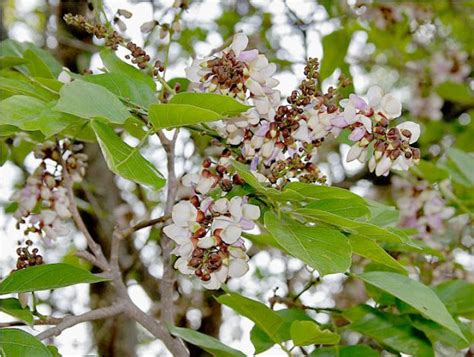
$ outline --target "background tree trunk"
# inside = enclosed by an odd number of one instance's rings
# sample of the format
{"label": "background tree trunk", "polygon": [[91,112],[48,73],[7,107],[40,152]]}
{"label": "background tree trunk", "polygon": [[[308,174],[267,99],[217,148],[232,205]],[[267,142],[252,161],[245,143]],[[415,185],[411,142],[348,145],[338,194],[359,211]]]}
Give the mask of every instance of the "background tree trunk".
{"label": "background tree trunk", "polygon": [[[99,216],[83,213],[83,217],[92,235],[108,255],[114,223],[113,214],[116,208],[123,204],[119,190],[114,181],[114,176],[107,167],[97,144],[85,144],[85,152],[89,158],[88,163],[89,167],[85,179],[85,184],[93,190]],[[92,322],[94,339],[97,347],[97,351],[100,356],[123,356],[132,357],[136,355],[137,339],[137,327],[135,322],[123,316]],[[88,9],[88,2],[84,0],[73,1],[61,0],[57,8],[58,28],[58,37],[70,38],[88,43],[92,42],[91,36],[83,31],[69,27],[63,22],[63,16],[67,13],[87,15]],[[113,302],[114,293],[110,284],[100,283],[90,285],[90,307],[93,309],[109,305]],[[73,71],[79,71],[78,58],[83,52],[80,48],[70,46],[59,39],[56,54],[58,59],[67,67]],[[121,259],[127,259],[128,252],[123,248]]]}

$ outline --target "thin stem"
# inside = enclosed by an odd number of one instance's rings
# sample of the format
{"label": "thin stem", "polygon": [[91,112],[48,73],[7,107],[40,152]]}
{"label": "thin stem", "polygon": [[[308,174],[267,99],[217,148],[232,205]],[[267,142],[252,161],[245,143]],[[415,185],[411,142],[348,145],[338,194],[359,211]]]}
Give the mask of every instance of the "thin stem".
{"label": "thin stem", "polygon": [[39,340],[43,340],[51,337],[60,335],[64,330],[80,323],[85,322],[101,319],[114,316],[121,314],[124,310],[125,305],[122,303],[116,303],[116,304],[106,307],[93,310],[77,316],[68,316],[63,318],[62,321],[55,326],[41,333],[36,336]]}

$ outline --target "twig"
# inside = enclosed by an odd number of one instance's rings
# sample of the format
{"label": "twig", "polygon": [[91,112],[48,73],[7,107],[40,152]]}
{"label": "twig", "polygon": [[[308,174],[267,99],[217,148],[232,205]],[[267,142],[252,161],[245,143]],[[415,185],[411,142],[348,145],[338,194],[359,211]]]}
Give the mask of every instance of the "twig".
{"label": "twig", "polygon": [[96,259],[96,265],[100,268],[105,271],[109,271],[109,265],[104,255],[100,246],[95,242],[83,220],[80,214],[77,206],[75,202],[73,187],[73,183],[71,178],[68,172],[64,159],[61,154],[60,158],[63,169],[63,173],[64,183],[69,201],[69,208],[73,219],[75,223],[78,228],[83,234],[86,239],[88,247],[90,248]]}
{"label": "twig", "polygon": [[[161,240],[163,267],[163,273],[160,286],[161,302],[161,314],[163,322],[174,324],[174,305],[173,301],[174,289],[174,283],[175,279],[174,274],[174,270],[172,265],[171,252],[173,245],[173,241],[167,237]],[[157,133],[166,152],[167,158],[168,179],[167,198],[165,206],[164,215],[170,215],[175,202],[178,185],[178,181],[176,177],[175,168],[175,145],[178,135],[178,129],[176,129],[172,139],[168,140],[161,131]]]}
{"label": "twig", "polygon": [[83,314],[75,316],[68,316],[63,318],[62,321],[55,326],[41,333],[36,336],[39,340],[43,340],[51,337],[60,335],[64,330],[80,323],[85,322],[101,319],[118,315],[124,311],[125,305],[124,303],[117,303],[107,307],[101,308],[87,312]]}
{"label": "twig", "polygon": [[[33,321],[33,325],[56,325],[62,322],[63,318],[48,317],[44,319],[37,319]],[[10,322],[6,322],[0,323],[0,328],[10,327],[19,326],[25,326],[29,325],[29,324],[23,321],[14,321]]]}

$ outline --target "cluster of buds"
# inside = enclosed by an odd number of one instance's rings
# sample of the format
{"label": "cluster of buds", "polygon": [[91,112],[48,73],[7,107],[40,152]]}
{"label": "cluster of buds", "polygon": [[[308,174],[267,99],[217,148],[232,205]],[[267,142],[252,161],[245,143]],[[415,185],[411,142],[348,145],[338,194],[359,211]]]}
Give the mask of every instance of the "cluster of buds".
{"label": "cluster of buds", "polygon": [[64,16],[64,20],[66,24],[80,28],[99,39],[104,39],[105,43],[105,46],[114,50],[117,50],[119,45],[120,45],[124,42],[124,38],[116,31],[108,28],[102,24],[93,24],[86,19],[83,15],[73,15],[69,13]]}
{"label": "cluster of buds", "polygon": [[406,170],[420,160],[420,150],[409,145],[418,140],[420,133],[420,126],[414,122],[406,121],[394,127],[389,127],[390,121],[400,116],[402,107],[400,101],[391,94],[384,94],[380,87],[375,86],[368,89],[368,103],[359,96],[351,94],[348,100],[341,101],[344,111],[330,121],[332,132],[337,136],[342,129],[347,129],[351,131],[349,139],[355,143],[351,148],[347,157],[347,162],[358,160],[363,163],[367,159],[370,143],[374,145],[374,153],[369,162],[369,168],[371,172],[375,171],[376,176],[387,175],[391,168]]}
{"label": "cluster of buds", "polygon": [[[101,24],[94,24],[90,22],[82,15],[78,15],[66,14],[64,17],[65,22],[69,25],[83,29],[88,33],[94,35],[96,38],[105,40],[105,46],[110,48],[115,51],[117,50],[119,45],[125,45],[130,52],[125,58],[130,59],[132,63],[137,65],[141,69],[146,69],[148,66],[151,59],[144,49],[131,41],[125,43],[124,37],[118,34],[116,30],[110,29]],[[125,31],[126,27],[120,17],[129,18],[133,15],[128,10],[119,9],[114,19],[114,23],[123,31]],[[154,74],[157,75],[159,71],[164,71],[163,66],[158,60],[154,67]],[[153,21],[156,27],[157,22]]]}
{"label": "cluster of buds", "polygon": [[280,92],[274,89],[280,82],[271,76],[276,72],[276,65],[268,62],[267,58],[255,49],[245,50],[249,41],[246,35],[239,33],[234,36],[232,44],[227,48],[212,56],[194,60],[191,66],[186,69],[186,74],[195,89],[205,92],[213,92],[234,97],[244,102],[248,100],[255,105],[259,118],[273,118],[274,110],[280,99]]}
{"label": "cluster of buds", "polygon": [[393,177],[392,181],[393,185],[393,194],[401,215],[401,227],[416,228],[418,231],[418,236],[425,239],[429,238],[434,234],[443,234],[446,230],[448,220],[455,214],[455,209],[447,204],[439,191],[434,189],[428,182],[421,180],[414,183],[402,178],[397,177]]}
{"label": "cluster of buds", "polygon": [[37,252],[39,252],[38,248],[33,248],[31,252],[29,250],[34,243],[30,240],[26,240],[24,247],[20,246],[17,248],[16,252],[18,256],[16,264],[16,270],[20,270],[29,267],[43,264],[43,257]]}
{"label": "cluster of buds", "polygon": [[224,192],[230,192],[235,185],[241,185],[245,183],[237,173],[232,173],[231,164],[231,152],[228,148],[224,149],[215,162],[210,157],[203,160],[200,173],[188,173],[182,177],[181,182],[184,188],[182,193],[179,195],[182,197],[190,197],[194,195],[206,195],[211,191],[219,187]]}
{"label": "cluster of buds", "polygon": [[66,190],[63,186],[63,180],[59,166],[64,165],[61,169],[66,170],[74,181],[80,181],[85,173],[87,155],[78,152],[83,146],[74,144],[65,139],[59,146],[52,142],[45,142],[35,152],[35,157],[42,161],[26,181],[26,185],[20,190],[14,193],[11,199],[19,205],[14,215],[17,220],[17,229],[23,225],[27,226],[23,234],[36,233],[41,235],[46,239],[51,240],[68,234],[69,230],[63,221],[70,218],[69,201]]}
{"label": "cluster of buds", "polygon": [[179,257],[174,265],[181,273],[198,277],[206,289],[218,289],[229,277],[238,278],[245,274],[248,270],[248,257],[246,253],[245,243],[241,236],[243,230],[253,229],[255,225],[254,221],[260,217],[260,210],[258,206],[248,203],[246,198],[235,196],[230,199],[222,198],[215,200],[209,197],[204,198],[196,195],[189,200],[180,201],[173,207],[172,216],[173,223],[165,227],[163,231],[171,239],[175,241],[177,245],[172,253]]}
{"label": "cluster of buds", "polygon": [[130,61],[135,64],[141,69],[145,69],[150,60],[150,56],[144,51],[144,49],[134,43],[130,41],[129,41],[126,46],[129,51],[130,51],[130,55],[126,55],[125,58],[129,60],[130,56],[134,58]]}

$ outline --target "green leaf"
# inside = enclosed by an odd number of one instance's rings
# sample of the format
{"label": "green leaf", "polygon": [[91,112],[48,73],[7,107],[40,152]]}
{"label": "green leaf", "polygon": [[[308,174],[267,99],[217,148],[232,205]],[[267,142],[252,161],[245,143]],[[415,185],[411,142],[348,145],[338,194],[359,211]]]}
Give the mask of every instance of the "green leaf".
{"label": "green leaf", "polygon": [[473,301],[474,295],[474,284],[461,280],[452,280],[441,283],[433,289],[437,295],[445,305],[450,313],[457,316],[462,316],[470,319],[474,319],[474,305]]}
{"label": "green leaf", "polygon": [[27,307],[23,308],[19,300],[14,298],[9,298],[5,299],[0,299],[0,311],[1,311],[9,315],[17,318],[29,324],[33,324],[33,316],[31,312]]}
{"label": "green leaf", "polygon": [[163,128],[171,128],[202,123],[203,122],[215,121],[221,119],[222,115],[213,111],[186,104],[154,104],[149,107],[149,119],[156,131]]}
{"label": "green leaf", "polygon": [[235,293],[228,293],[218,297],[217,301],[222,304],[227,305],[241,315],[251,320],[269,336],[274,341],[278,343],[279,341],[278,330],[283,321],[281,317],[268,307],[260,302],[250,299]]}
{"label": "green leaf", "polygon": [[0,167],[8,160],[9,156],[9,151],[10,153],[9,146],[2,140],[0,140]]}
{"label": "green leaf", "polygon": [[66,84],[61,88],[59,101],[54,109],[58,111],[71,114],[85,119],[104,118],[113,123],[122,124],[131,116],[126,107],[112,92],[101,86],[81,80],[74,80],[73,82]]}
{"label": "green leaf", "polygon": [[449,177],[449,173],[446,169],[438,167],[434,163],[425,160],[421,160],[417,165],[413,166],[410,170],[420,177],[432,183],[436,183],[448,178]]}
{"label": "green leaf", "polygon": [[[27,50],[34,52],[48,67],[55,78],[58,76],[62,69],[62,65],[58,62],[50,52],[37,47],[37,46],[32,43],[26,42],[19,42],[11,39],[7,39],[0,43],[0,53],[4,56],[22,57],[24,52]],[[21,66],[20,70],[22,70],[22,72],[26,72],[26,68],[22,68],[25,66]]]}
{"label": "green leaf", "polygon": [[362,204],[366,203],[364,199],[358,195],[348,190],[336,187],[325,186],[313,184],[308,184],[300,182],[289,182],[285,187],[283,193],[288,190],[297,191],[305,200],[310,200],[336,199],[357,201],[358,203]]}
{"label": "green leaf", "polygon": [[349,346],[339,346],[319,348],[316,349],[308,356],[313,357],[376,357],[380,356],[378,352],[366,345],[353,345]]}
{"label": "green leaf", "polygon": [[153,103],[157,102],[153,92],[148,85],[148,84],[142,81],[137,81],[126,75],[115,73],[107,73],[103,74],[84,76],[82,80],[105,87],[111,92],[132,104],[147,108]]}
{"label": "green leaf", "polygon": [[218,339],[188,328],[183,328],[172,326],[167,326],[171,334],[199,347],[208,352],[214,356],[231,357],[246,357],[243,353],[228,346],[219,341]]}
{"label": "green leaf", "polygon": [[17,72],[14,78],[0,77],[0,91],[4,98],[9,97],[15,95],[24,95],[34,97],[46,101],[55,100],[58,96],[43,88],[36,84],[26,82],[24,77]]}
{"label": "green leaf", "polygon": [[53,356],[49,349],[37,339],[24,331],[19,329],[6,328],[0,330],[0,351],[2,356],[9,357],[31,356],[32,357],[53,357]]}
{"label": "green leaf", "polygon": [[26,59],[12,56],[0,56],[0,70],[6,68],[8,68],[27,63],[28,62]]}
{"label": "green leaf", "polygon": [[179,84],[179,88],[178,92],[186,92],[188,88],[190,82],[187,78],[181,77],[177,77],[167,81],[168,85],[172,88],[175,88],[176,84]]}
{"label": "green leaf", "polygon": [[116,135],[113,129],[107,125],[95,119],[91,124],[96,135],[103,154],[110,170],[116,174],[135,182],[149,187],[155,190],[162,188],[166,182],[158,170],[147,160],[141,155],[138,148],[134,148],[125,143],[120,137]]}
{"label": "green leaf", "polygon": [[265,213],[265,226],[279,244],[292,255],[314,268],[322,275],[345,272],[351,266],[351,256],[352,250],[346,237],[341,233],[333,229],[313,226],[306,226],[301,223],[286,216],[278,217],[271,212]]}
{"label": "green leaf", "polygon": [[388,230],[369,223],[357,221],[319,209],[308,209],[304,208],[294,210],[294,212],[308,219],[335,226],[349,233],[357,233],[371,239],[387,242],[392,242],[396,243],[405,241],[402,237]]}
{"label": "green leaf", "polygon": [[453,82],[451,81],[447,81],[437,86],[435,89],[438,95],[439,95],[446,100],[463,104],[470,104],[474,103],[473,94],[468,85],[460,83]]}
{"label": "green leaf", "polygon": [[135,67],[123,61],[118,57],[116,56],[115,52],[109,49],[105,49],[100,52],[100,56],[105,66],[110,73],[115,73],[119,75],[127,75],[135,81],[146,83],[146,84],[154,93],[156,90],[156,85],[152,77],[146,74],[142,71]]}
{"label": "green leaf", "polygon": [[28,69],[30,74],[35,77],[51,78],[55,78],[48,66],[41,58],[38,54],[29,49],[28,49],[23,52],[23,58],[28,61],[26,65]]}
{"label": "green leaf", "polygon": [[0,112],[3,114],[0,117],[0,124],[13,125],[25,131],[33,131],[40,130],[47,138],[59,132],[69,126],[83,121],[76,117],[66,114],[54,111],[51,109],[54,103],[49,104],[33,97],[18,95],[7,98],[0,102]]}
{"label": "green leaf", "polygon": [[405,353],[410,355],[428,357],[434,356],[433,348],[425,336],[419,333],[411,326],[411,322],[409,318],[405,316],[399,316],[388,313],[384,313],[366,305],[360,305],[345,311],[342,315],[352,323],[345,328],[362,334],[370,337],[392,350]]}
{"label": "green leaf", "polygon": [[407,274],[406,269],[396,260],[390,255],[374,241],[370,239],[360,235],[356,234],[349,235],[349,241],[352,248],[353,253],[364,257],[381,264],[403,274]]}
{"label": "green leaf", "polygon": [[326,79],[328,77],[333,73],[336,68],[341,68],[345,65],[344,61],[348,48],[351,38],[348,32],[344,29],[340,29],[333,32],[328,35],[324,36],[322,40],[323,56],[321,63],[319,72],[322,79]]}
{"label": "green leaf", "polygon": [[390,206],[371,200],[367,200],[368,204],[368,208],[370,211],[370,218],[368,222],[375,225],[380,226],[392,226],[396,225],[399,221],[400,215],[398,210],[394,207]]}
{"label": "green leaf", "polygon": [[411,317],[413,327],[422,331],[430,340],[434,344],[437,342],[441,342],[446,345],[452,346],[459,350],[469,347],[470,343],[467,341],[462,339],[455,334],[449,330],[434,322],[430,320],[425,319],[420,316],[415,315]]}
{"label": "green leaf", "polygon": [[[453,164],[457,170],[457,175],[452,178],[459,183],[464,184],[469,187],[474,186],[474,158],[473,154],[469,154],[461,150],[454,148],[450,148],[448,151],[448,158]],[[454,174],[454,173],[451,169],[451,173]]]}
{"label": "green leaf", "polygon": [[[303,310],[292,308],[290,309],[284,309],[275,311],[275,313],[283,319],[283,322],[278,329],[276,334],[278,342],[282,342],[287,341],[291,339],[290,330],[291,326],[294,321],[315,321],[305,314]],[[252,329],[250,333],[250,338],[255,349],[255,354],[261,353],[267,350],[272,347],[275,343],[265,332],[256,325]]]}
{"label": "green leaf", "polygon": [[430,288],[422,284],[403,275],[389,272],[374,272],[376,271],[355,275],[359,278],[369,284],[389,293],[416,309],[425,317],[434,321],[447,328],[463,339],[465,339],[462,333],[453,318],[449,313],[445,306]]}
{"label": "green leaf", "polygon": [[328,330],[322,330],[317,323],[310,321],[294,321],[291,326],[290,330],[290,334],[295,346],[304,346],[314,344],[334,344],[338,343],[340,339],[339,335]]}
{"label": "green leaf", "polygon": [[190,105],[215,112],[219,114],[223,117],[230,117],[235,116],[250,109],[251,107],[243,104],[235,99],[228,96],[210,93],[193,93],[187,92],[185,93],[180,93],[171,98],[170,103],[175,104],[185,104]]}
{"label": "green leaf", "polygon": [[304,208],[311,209],[315,208],[326,211],[349,218],[356,218],[364,216],[368,216],[370,212],[366,204],[356,200],[327,199],[322,199],[311,202]]}
{"label": "green leaf", "polygon": [[47,264],[31,267],[13,272],[0,283],[0,295],[12,293],[16,293],[36,291],[53,289],[83,283],[95,283],[109,280],[93,274],[86,270],[70,265],[62,263]]}

